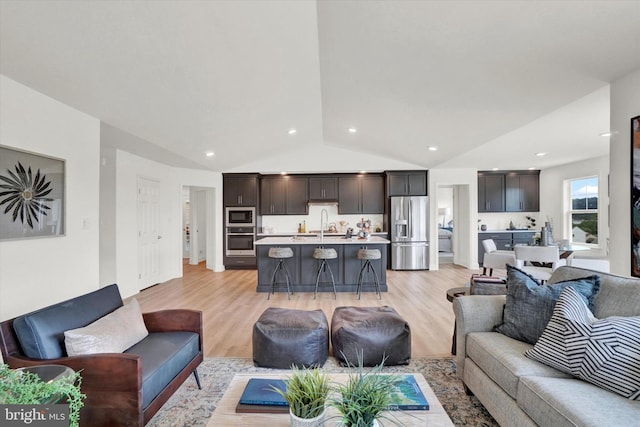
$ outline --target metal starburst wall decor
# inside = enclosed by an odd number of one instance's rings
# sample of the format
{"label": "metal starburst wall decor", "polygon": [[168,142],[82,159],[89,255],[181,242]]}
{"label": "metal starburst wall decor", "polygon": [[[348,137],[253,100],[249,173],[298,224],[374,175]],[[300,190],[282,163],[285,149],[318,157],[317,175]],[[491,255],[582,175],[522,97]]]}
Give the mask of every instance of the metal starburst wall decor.
{"label": "metal starburst wall decor", "polygon": [[10,240],[30,238],[65,236],[65,160],[25,151],[4,146],[0,146],[0,240]]}
{"label": "metal starburst wall decor", "polygon": [[53,199],[45,197],[52,191],[51,185],[51,181],[47,180],[45,175],[40,173],[38,168],[34,178],[31,167],[26,170],[19,161],[15,166],[15,172],[8,170],[8,176],[0,175],[0,187],[3,191],[0,192],[0,207],[4,206],[4,214],[12,212],[12,220],[15,222],[19,219],[22,224],[26,223],[32,228],[34,228],[34,222],[38,222],[41,215],[46,216],[47,212],[51,208],[44,203],[53,201]]}

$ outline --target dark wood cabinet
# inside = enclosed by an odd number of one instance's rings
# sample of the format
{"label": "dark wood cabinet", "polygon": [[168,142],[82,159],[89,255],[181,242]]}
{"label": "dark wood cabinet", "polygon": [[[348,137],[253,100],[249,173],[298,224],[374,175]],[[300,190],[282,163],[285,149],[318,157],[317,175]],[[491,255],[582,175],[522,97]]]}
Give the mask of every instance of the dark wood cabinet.
{"label": "dark wood cabinet", "polygon": [[368,174],[364,175],[343,176],[338,179],[338,214],[380,214],[384,213],[384,178],[380,175],[373,175]]}
{"label": "dark wood cabinet", "polygon": [[535,212],[539,211],[539,171],[529,173],[527,172],[514,172],[506,174],[506,179],[505,183],[506,191],[506,212]]}
{"label": "dark wood cabinet", "polygon": [[514,246],[518,244],[530,244],[534,236],[535,232],[531,231],[519,231],[517,232],[482,232],[478,234],[478,261],[480,266],[482,266],[485,251],[482,241],[488,239],[493,239],[498,250],[513,250]]}
{"label": "dark wood cabinet", "polygon": [[337,200],[338,196],[338,178],[334,176],[313,176],[309,178],[309,199],[318,201],[327,200]]}
{"label": "dark wood cabinet", "polygon": [[308,181],[306,177],[286,176],[265,176],[261,179],[260,188],[260,213],[263,215],[304,215],[308,213]]}
{"label": "dark wood cabinet", "polygon": [[286,214],[285,181],[278,177],[274,178],[266,177],[262,177],[260,185],[260,213],[263,215],[282,215]]}
{"label": "dark wood cabinet", "polygon": [[505,209],[505,190],[505,179],[504,174],[496,173],[478,173],[478,212],[503,212]]}
{"label": "dark wood cabinet", "polygon": [[308,214],[308,202],[309,198],[308,193],[308,179],[305,177],[299,177],[289,176],[286,180],[286,213],[291,214],[304,215]]}
{"label": "dark wood cabinet", "polygon": [[258,174],[223,174],[223,201],[225,206],[244,206],[253,207],[257,206],[258,200]]}
{"label": "dark wood cabinet", "polygon": [[[324,244],[318,243],[293,244],[285,245],[293,250],[293,257],[284,260],[287,270],[289,271],[293,292],[314,292],[316,277],[321,261],[313,258],[313,253],[316,247],[332,248],[336,250],[337,258],[328,260],[336,283],[337,292],[355,292],[357,288],[358,277],[364,261],[357,259],[357,253],[360,248],[377,249],[381,252],[381,259],[371,261],[379,280],[380,286],[383,292],[387,290],[387,260],[388,244],[372,243],[352,244],[324,242]],[[270,247],[282,247],[282,245],[256,245],[258,277],[257,292],[267,292],[270,288],[273,272],[279,260],[267,257]],[[329,276],[328,272],[321,277],[322,283],[319,287],[319,292],[333,292],[332,286],[325,282]],[[371,292],[374,288],[370,287],[372,278],[367,274],[365,292]],[[279,285],[277,292],[284,292],[284,285]],[[282,281],[284,277],[279,277],[278,282]]]}
{"label": "dark wood cabinet", "polygon": [[427,185],[427,171],[386,171],[387,183],[387,196],[424,196],[428,194]]}
{"label": "dark wood cabinet", "polygon": [[488,171],[478,172],[478,212],[535,212],[539,211],[539,171],[519,171],[497,172]]}

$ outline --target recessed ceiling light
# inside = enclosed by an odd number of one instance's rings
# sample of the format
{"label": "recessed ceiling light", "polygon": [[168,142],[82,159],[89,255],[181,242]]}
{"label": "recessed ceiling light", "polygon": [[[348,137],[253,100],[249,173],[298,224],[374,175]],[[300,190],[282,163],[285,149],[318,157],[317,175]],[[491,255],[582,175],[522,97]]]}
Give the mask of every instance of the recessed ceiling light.
{"label": "recessed ceiling light", "polygon": [[361,174],[365,174],[368,172],[364,170],[361,170],[360,172]]}
{"label": "recessed ceiling light", "polygon": [[357,129],[354,127],[350,127],[349,129],[348,127],[348,132],[354,134],[352,133],[357,133]]}
{"label": "recessed ceiling light", "polygon": [[206,152],[206,156],[208,157],[212,157],[214,156],[214,152],[210,151],[211,152]]}
{"label": "recessed ceiling light", "polygon": [[283,171],[279,173],[282,175],[287,175],[287,172],[285,171]]}
{"label": "recessed ceiling light", "polygon": [[548,153],[544,152],[539,152],[534,154],[537,155],[535,156],[541,157],[546,155]]}
{"label": "recessed ceiling light", "polygon": [[428,149],[430,151],[437,151],[438,149],[438,147],[434,146],[429,146]]}
{"label": "recessed ceiling light", "polygon": [[500,169],[496,167],[495,167],[491,169],[494,171],[498,171]]}
{"label": "recessed ceiling light", "polygon": [[533,167],[529,167],[528,170],[534,170],[537,168]]}
{"label": "recessed ceiling light", "polygon": [[291,128],[293,129],[289,129],[288,132],[288,134],[291,135],[295,134],[297,131],[298,130]]}

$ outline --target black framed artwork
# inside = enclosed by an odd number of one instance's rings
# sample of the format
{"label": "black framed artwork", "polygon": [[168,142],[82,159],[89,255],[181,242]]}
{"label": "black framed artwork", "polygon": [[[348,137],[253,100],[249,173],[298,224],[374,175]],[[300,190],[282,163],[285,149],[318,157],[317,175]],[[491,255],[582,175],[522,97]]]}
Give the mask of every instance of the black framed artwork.
{"label": "black framed artwork", "polygon": [[20,239],[64,236],[65,232],[65,161],[61,159],[24,151],[0,145],[0,240],[13,240]]}
{"label": "black framed artwork", "polygon": [[631,119],[631,184],[631,276],[640,277],[640,116],[636,116]]}

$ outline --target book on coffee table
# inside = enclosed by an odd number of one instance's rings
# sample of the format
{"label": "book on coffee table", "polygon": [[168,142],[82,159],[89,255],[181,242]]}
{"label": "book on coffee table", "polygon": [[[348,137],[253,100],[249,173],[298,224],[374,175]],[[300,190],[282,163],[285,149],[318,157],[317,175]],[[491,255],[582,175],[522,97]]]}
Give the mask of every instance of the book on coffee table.
{"label": "book on coffee table", "polygon": [[410,374],[406,375],[394,375],[394,389],[392,392],[392,402],[388,409],[391,410],[429,410],[429,403],[421,390],[414,376]]}
{"label": "book on coffee table", "polygon": [[288,413],[289,407],[287,402],[282,395],[274,391],[272,387],[275,387],[283,391],[287,389],[284,381],[279,379],[251,378],[248,382],[243,392],[236,408],[236,412],[243,413],[258,413],[262,412],[271,413]]}

